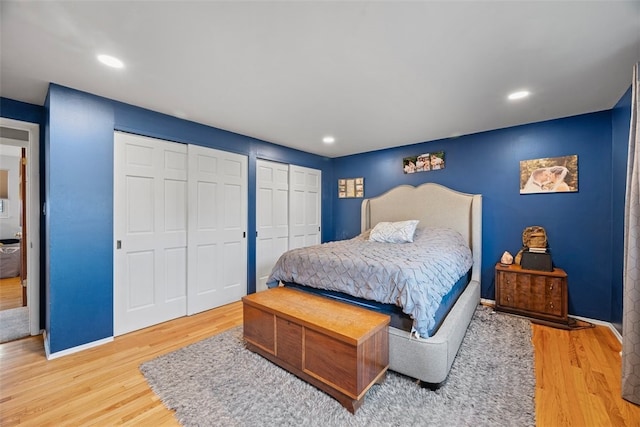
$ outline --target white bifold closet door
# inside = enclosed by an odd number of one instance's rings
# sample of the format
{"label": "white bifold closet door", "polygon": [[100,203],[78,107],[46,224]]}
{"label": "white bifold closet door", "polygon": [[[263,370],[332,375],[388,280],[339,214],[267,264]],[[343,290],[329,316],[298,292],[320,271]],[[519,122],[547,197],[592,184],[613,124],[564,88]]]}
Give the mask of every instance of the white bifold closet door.
{"label": "white bifold closet door", "polygon": [[246,293],[246,251],[247,157],[210,149],[117,132],[114,137],[114,335],[119,335],[237,300]]}
{"label": "white bifold closet door", "polygon": [[266,281],[279,257],[287,250],[321,243],[320,219],[321,215],[321,171],[314,169],[262,160],[258,160],[256,176],[256,224],[257,228],[256,243],[256,291],[266,290]]}
{"label": "white bifold closet door", "polygon": [[187,274],[187,167],[188,163],[187,146],[123,133],[115,133],[114,170],[114,231],[116,242],[114,253],[114,335],[119,335],[185,315],[187,304],[186,282]]}
{"label": "white bifold closet door", "polygon": [[289,244],[289,165],[258,159],[256,167],[256,225],[257,229],[256,240],[256,291],[267,290],[266,281],[272,269],[280,255],[288,250]]}
{"label": "white bifold closet door", "polygon": [[289,249],[321,244],[321,171],[314,169],[292,165],[290,166],[289,189],[290,198],[289,207]]}
{"label": "white bifold closet door", "polygon": [[189,180],[188,255],[188,315],[236,301],[246,294],[247,272],[247,241],[246,237],[247,217],[247,157],[218,150],[189,145]]}

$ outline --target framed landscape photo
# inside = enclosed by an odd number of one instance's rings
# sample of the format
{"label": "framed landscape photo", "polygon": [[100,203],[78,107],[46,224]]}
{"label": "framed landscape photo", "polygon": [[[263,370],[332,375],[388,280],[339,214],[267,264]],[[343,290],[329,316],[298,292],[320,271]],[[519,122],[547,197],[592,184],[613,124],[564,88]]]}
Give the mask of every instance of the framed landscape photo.
{"label": "framed landscape photo", "polygon": [[520,161],[520,194],[548,193],[567,192],[578,192],[578,155],[570,155],[561,157],[533,159]]}

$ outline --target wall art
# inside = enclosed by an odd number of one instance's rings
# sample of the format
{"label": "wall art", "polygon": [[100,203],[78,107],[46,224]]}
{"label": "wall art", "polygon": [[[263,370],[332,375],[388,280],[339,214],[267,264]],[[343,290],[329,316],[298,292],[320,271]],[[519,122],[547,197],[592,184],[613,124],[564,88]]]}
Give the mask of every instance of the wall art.
{"label": "wall art", "polygon": [[440,151],[438,152],[421,154],[416,156],[407,157],[403,159],[403,173],[408,174],[418,172],[431,171],[444,169],[445,165],[445,158],[444,151]]}
{"label": "wall art", "polygon": [[520,194],[546,193],[565,192],[578,192],[578,155],[570,155],[561,157],[533,159],[520,161]]}
{"label": "wall art", "polygon": [[338,179],[338,198],[364,198],[364,180],[363,176],[358,178],[346,178]]}

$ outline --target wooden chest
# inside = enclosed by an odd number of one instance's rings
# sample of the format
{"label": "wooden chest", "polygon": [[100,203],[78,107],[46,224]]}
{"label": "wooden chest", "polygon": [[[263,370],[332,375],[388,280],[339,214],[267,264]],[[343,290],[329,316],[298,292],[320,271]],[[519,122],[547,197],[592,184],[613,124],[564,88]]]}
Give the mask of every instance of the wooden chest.
{"label": "wooden chest", "polygon": [[517,265],[504,266],[497,263],[496,268],[495,288],[496,294],[496,310],[522,315],[550,322],[560,323],[565,325],[569,323],[568,312],[567,274],[561,269],[557,268],[550,272],[524,269]]}
{"label": "wooden chest", "polygon": [[388,344],[388,332],[389,316],[293,289],[279,287],[243,297],[244,335],[248,348],[334,397],[353,414],[359,407],[366,392],[374,383],[384,380],[389,363]]}

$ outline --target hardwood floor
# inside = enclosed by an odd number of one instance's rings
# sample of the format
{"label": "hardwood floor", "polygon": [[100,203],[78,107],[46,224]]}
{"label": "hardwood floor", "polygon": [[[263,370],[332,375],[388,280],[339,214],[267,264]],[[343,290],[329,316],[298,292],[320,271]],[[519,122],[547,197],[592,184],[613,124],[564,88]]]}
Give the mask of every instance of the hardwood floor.
{"label": "hardwood floor", "polygon": [[640,407],[621,398],[621,344],[609,328],[602,326],[587,329],[567,331],[538,325],[532,325],[533,331],[532,341],[535,349],[536,381],[536,414],[538,426],[624,426],[635,427],[640,426]]}
{"label": "hardwood floor", "polygon": [[42,337],[32,337],[0,345],[0,425],[4,427],[22,424],[35,426],[86,425],[106,426],[120,424],[142,426],[178,425],[171,411],[167,410],[149,388],[138,367],[143,362],[242,324],[242,307],[240,301],[201,314],[185,317],[115,338],[113,342],[70,355],[47,361],[44,354]]}
{"label": "hardwood floor", "polygon": [[10,278],[0,279],[0,310],[3,310],[21,307],[23,306],[22,296],[22,287],[20,277]]}
{"label": "hardwood floor", "polygon": [[[149,388],[138,367],[143,362],[242,324],[242,307],[240,301],[198,315],[182,318],[116,338],[111,343],[49,361],[44,356],[42,337],[32,337],[0,345],[0,426],[29,425],[37,426],[80,425],[159,425],[178,426],[177,422]],[[535,347],[537,425],[546,427],[575,426],[640,426],[640,408],[620,398],[620,344],[608,328],[602,326],[585,330],[566,331],[533,324],[533,343]]]}

